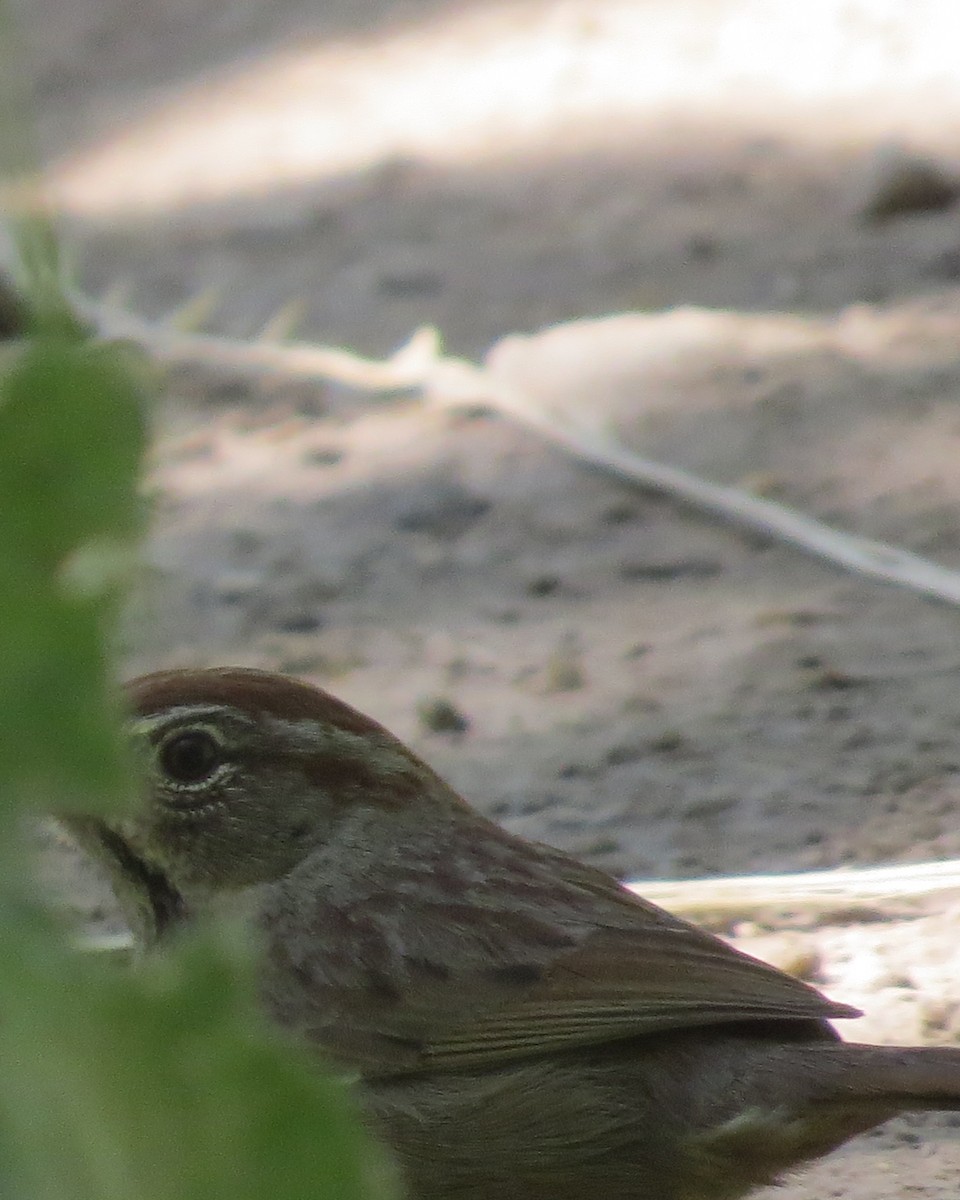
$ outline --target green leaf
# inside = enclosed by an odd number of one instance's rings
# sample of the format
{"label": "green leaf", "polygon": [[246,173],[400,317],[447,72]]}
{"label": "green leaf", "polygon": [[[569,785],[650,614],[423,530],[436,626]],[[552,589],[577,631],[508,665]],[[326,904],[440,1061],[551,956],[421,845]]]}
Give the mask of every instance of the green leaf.
{"label": "green leaf", "polygon": [[114,808],[129,779],[117,731],[116,703],[109,686],[103,636],[121,593],[122,564],[129,560],[141,518],[135,494],[144,441],[141,395],[124,355],[110,347],[92,347],[77,337],[31,338],[9,359],[0,381],[0,675],[0,693],[6,697],[4,734],[0,739],[0,805],[19,803],[43,788],[58,807]]}
{"label": "green leaf", "polygon": [[86,545],[122,541],[134,533],[137,523],[131,497],[138,476],[144,440],[143,418],[128,368],[115,348],[90,346],[76,338],[32,338],[7,369],[0,392],[0,442],[3,458],[0,474],[0,553],[4,561],[39,580],[60,570],[69,554]]}
{"label": "green leaf", "polygon": [[[50,226],[38,220],[21,230],[20,261],[32,321],[0,354],[0,849],[0,1195],[6,1200],[379,1200],[394,1195],[384,1156],[361,1129],[344,1086],[324,1073],[311,1054],[268,1031],[257,1009],[246,957],[216,929],[187,939],[132,971],[96,954],[86,957],[65,950],[63,935],[33,902],[22,817],[60,811],[117,812],[132,789],[107,645],[142,516],[137,486],[144,441],[143,399],[138,378],[120,349],[91,344],[69,310]],[[0,131],[5,117],[0,79]]]}
{"label": "green leaf", "polygon": [[[313,1069],[293,1047],[265,1034],[259,1015],[251,1008],[252,983],[223,940],[212,934],[187,940],[176,956],[163,956],[142,965],[134,976],[99,958],[83,959],[37,950],[43,939],[22,937],[23,928],[38,923],[21,917],[18,935],[0,934],[5,969],[0,981],[0,1003],[5,1014],[0,1056],[6,1121],[19,1152],[12,1165],[32,1200],[361,1200],[385,1195],[390,1176],[382,1153],[363,1135],[345,1085]],[[27,1006],[18,1001],[26,989],[34,1000]]]}

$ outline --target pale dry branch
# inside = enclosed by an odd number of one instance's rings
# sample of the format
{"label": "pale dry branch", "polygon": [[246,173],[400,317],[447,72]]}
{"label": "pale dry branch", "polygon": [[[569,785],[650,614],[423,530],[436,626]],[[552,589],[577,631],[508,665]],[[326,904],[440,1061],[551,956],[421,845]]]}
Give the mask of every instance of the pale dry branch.
{"label": "pale dry branch", "polygon": [[371,392],[419,391],[428,402],[447,407],[484,405],[524,425],[588,463],[633,484],[668,494],[694,507],[756,532],[782,541],[857,574],[901,585],[919,594],[960,606],[960,573],[904,549],[841,531],[777,502],[699,478],[679,468],[645,459],[606,434],[543,408],[481,366],[443,354],[439,333],[429,326],[421,329],[389,359],[371,360],[340,348],[261,341],[251,342],[180,332],[173,328],[142,321],[121,310],[98,306],[78,296],[77,303],[105,337],[129,340],[141,346],[154,359],[166,365],[195,366],[235,372],[249,378],[279,377],[289,381],[335,382]]}
{"label": "pale dry branch", "polygon": [[430,330],[419,331],[392,357],[380,361],[367,359],[339,348],[265,340],[245,341],[180,331],[172,324],[159,324],[142,320],[123,310],[94,304],[81,297],[73,297],[78,308],[104,338],[130,342],[142,348],[152,360],[167,367],[194,367],[230,372],[251,380],[276,379],[317,383],[336,382],[361,390],[376,392],[416,389],[422,385],[425,363],[436,357],[434,334]]}
{"label": "pale dry branch", "polygon": [[915,903],[934,895],[960,891],[960,859],[872,868],[852,868],[777,875],[749,875],[687,881],[635,881],[628,884],[632,891],[673,912],[698,920],[721,918],[727,921],[754,917],[760,914],[776,917],[803,914],[838,915],[872,914],[892,904]]}

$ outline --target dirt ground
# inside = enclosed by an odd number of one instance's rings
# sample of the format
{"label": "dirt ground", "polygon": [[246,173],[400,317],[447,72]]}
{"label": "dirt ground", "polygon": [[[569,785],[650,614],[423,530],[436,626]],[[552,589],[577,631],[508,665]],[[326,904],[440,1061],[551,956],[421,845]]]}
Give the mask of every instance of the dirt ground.
{"label": "dirt ground", "polygon": [[[218,291],[210,328],[249,338],[284,304],[299,304],[300,337],[384,355],[424,321],[545,407],[563,406],[611,430],[641,453],[771,495],[831,523],[960,567],[960,210],[953,204],[871,218],[896,162],[916,152],[956,179],[960,103],[951,3],[554,0],[260,2],[21,0],[20,15],[45,166],[89,290],[125,285],[128,306],[155,317],[211,287]],[[517,832],[553,842],[628,878],[681,877],[960,857],[960,612],[851,575],[589,470],[532,433],[481,411],[451,414],[402,396],[374,402],[336,387],[268,386],[181,372],[158,403],[150,486],[157,500],[146,585],[124,639],[130,673],[164,665],[231,662],[280,668],[318,681],[395,729],[477,804]],[[844,1035],[899,1041],[960,1039],[956,898],[860,922],[796,923],[812,979],[870,1014]],[[960,1119],[920,1116],[889,1124],[778,1191],[783,1200],[955,1197],[960,1176]],[[733,929],[749,948],[783,954],[757,926]]]}

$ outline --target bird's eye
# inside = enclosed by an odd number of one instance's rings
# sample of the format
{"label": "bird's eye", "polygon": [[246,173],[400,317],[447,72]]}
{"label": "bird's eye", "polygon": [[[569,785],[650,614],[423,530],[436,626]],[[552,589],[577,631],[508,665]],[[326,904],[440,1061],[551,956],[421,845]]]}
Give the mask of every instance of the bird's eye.
{"label": "bird's eye", "polygon": [[222,750],[215,738],[205,730],[185,730],[171,735],[159,746],[158,759],[160,768],[172,782],[182,785],[194,785],[209,779],[222,763]]}

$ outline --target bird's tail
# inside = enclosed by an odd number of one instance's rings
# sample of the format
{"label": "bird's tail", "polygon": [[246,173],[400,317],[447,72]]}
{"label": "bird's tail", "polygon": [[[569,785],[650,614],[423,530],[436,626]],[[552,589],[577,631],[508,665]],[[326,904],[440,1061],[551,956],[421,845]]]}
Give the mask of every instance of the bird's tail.
{"label": "bird's tail", "polygon": [[828,1058],[833,1058],[833,1070],[826,1070],[822,1078],[824,1092],[822,1099],[834,1102],[849,1100],[861,1103],[875,1101],[878,1107],[906,1111],[935,1110],[960,1110],[960,1047],[891,1047],[839,1043],[824,1049]]}

